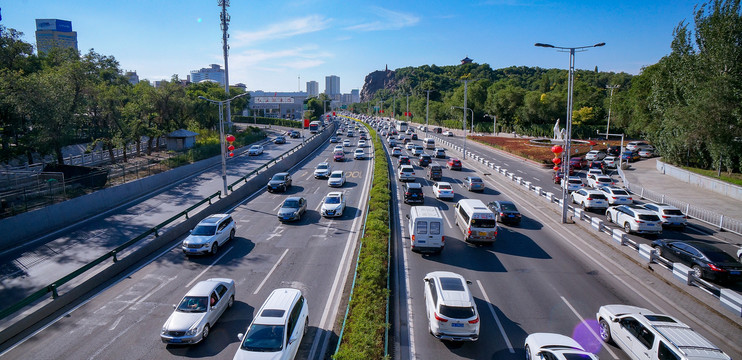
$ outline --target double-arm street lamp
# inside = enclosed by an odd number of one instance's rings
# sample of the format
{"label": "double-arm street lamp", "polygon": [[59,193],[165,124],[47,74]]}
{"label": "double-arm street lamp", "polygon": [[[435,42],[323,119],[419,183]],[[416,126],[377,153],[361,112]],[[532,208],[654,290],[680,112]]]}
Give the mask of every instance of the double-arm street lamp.
{"label": "double-arm street lamp", "polygon": [[203,96],[199,96],[198,98],[209,102],[218,104],[219,108],[219,124],[220,140],[221,160],[222,168],[223,190],[223,195],[227,196],[227,181],[226,166],[225,143],[224,125],[223,116],[223,106],[226,102],[228,104],[235,99],[250,94],[246,92],[228,99],[220,101],[209,99]]}
{"label": "double-arm street lamp", "polygon": [[493,119],[493,136],[496,136],[497,132],[496,131],[496,122],[497,118],[496,115],[484,114],[484,117],[489,117]]}
{"label": "double-arm street lamp", "polygon": [[[466,158],[466,119],[464,118],[462,122],[462,126],[464,133],[463,159],[465,160]],[[465,115],[467,110],[471,111],[471,128],[473,132],[473,118],[474,116],[473,109],[469,108],[454,106],[452,106],[451,109],[463,109]]]}
{"label": "double-arm street lamp", "polygon": [[[560,47],[549,44],[537,43],[533,45],[538,47],[553,48],[570,54],[569,61],[568,91],[567,114],[567,120],[564,149],[565,153],[563,166],[564,176],[563,183],[566,184],[569,171],[572,120],[573,104],[574,74],[575,51],[586,51],[590,48],[605,46],[604,41],[590,46],[574,47]],[[562,209],[562,223],[567,223],[568,203],[568,187],[563,184]]]}

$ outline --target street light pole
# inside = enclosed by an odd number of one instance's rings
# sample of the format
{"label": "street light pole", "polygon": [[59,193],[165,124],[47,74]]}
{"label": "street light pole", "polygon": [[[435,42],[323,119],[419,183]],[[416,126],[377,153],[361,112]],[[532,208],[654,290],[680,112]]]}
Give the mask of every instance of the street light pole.
{"label": "street light pole", "polygon": [[[225,90],[225,97],[229,98],[230,94],[228,72],[228,52],[229,48],[228,43],[228,29],[230,20],[230,16],[227,12],[226,8],[230,6],[230,0],[219,0],[218,4],[222,9],[220,16],[223,41],[224,72]],[[227,112],[227,119],[230,130],[232,126],[231,117],[231,108],[228,100],[226,108]]]}
{"label": "street light pole", "polygon": [[620,87],[620,85],[616,84],[618,85],[609,85],[605,87],[609,89],[610,89],[609,108],[608,118],[607,125],[606,134],[610,133],[609,132],[610,124],[611,113],[612,103],[612,98],[614,89],[616,89]]}
{"label": "street light pole", "polygon": [[227,106],[231,101],[237,98],[248,95],[248,93],[246,92],[222,101],[212,100],[207,98],[203,96],[199,96],[198,98],[209,102],[218,104],[219,108],[219,120],[220,142],[221,163],[222,167],[223,191],[223,195],[226,196],[228,192],[227,183],[226,165],[225,144],[224,124],[223,117],[223,107],[226,102]]}
{"label": "street light pole", "polygon": [[[568,90],[567,113],[567,120],[564,149],[565,153],[563,166],[564,170],[565,178],[569,175],[571,143],[572,121],[573,101],[574,79],[574,70],[575,54],[576,50],[585,51],[590,48],[604,46],[604,41],[591,46],[573,47],[560,47],[549,44],[539,43],[533,44],[538,47],[554,48],[560,51],[569,52],[570,56],[569,61]],[[567,223],[568,205],[568,187],[563,185],[562,188],[562,223]]]}
{"label": "street light pole", "polygon": [[496,115],[484,114],[484,117],[489,117],[493,119],[493,136],[496,136]]}
{"label": "street light pole", "polygon": [[425,138],[427,138],[427,135],[429,123],[429,95],[431,90],[425,90],[427,94],[426,101],[426,119],[425,134]]}
{"label": "street light pole", "polygon": [[462,107],[452,106],[451,109],[457,108],[459,109],[463,109],[464,113],[464,118],[462,122],[462,126],[464,130],[464,141],[463,154],[464,154],[463,158],[466,159],[466,133],[465,135],[466,127],[466,112],[467,110],[471,111],[471,119],[472,129],[473,127],[474,114],[473,109]]}

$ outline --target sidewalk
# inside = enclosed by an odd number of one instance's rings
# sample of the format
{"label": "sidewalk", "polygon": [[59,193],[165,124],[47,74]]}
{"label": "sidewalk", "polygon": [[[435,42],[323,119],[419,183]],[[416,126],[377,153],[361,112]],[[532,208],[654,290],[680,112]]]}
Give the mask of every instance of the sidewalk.
{"label": "sidewalk", "polygon": [[626,179],[632,186],[636,185],[659,194],[664,194],[666,198],[687,202],[693,206],[711,211],[742,221],[742,201],[727,197],[719,193],[714,192],[689,183],[684,182],[671,176],[660,173],[656,168],[657,158],[651,158],[632,163],[629,169],[624,170],[624,175]]}

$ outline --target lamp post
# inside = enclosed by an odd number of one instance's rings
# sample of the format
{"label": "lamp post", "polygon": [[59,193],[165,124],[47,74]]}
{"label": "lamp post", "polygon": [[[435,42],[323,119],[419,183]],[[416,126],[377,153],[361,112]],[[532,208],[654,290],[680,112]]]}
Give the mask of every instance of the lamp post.
{"label": "lamp post", "polygon": [[496,136],[496,115],[484,114],[484,117],[489,117],[493,119],[493,136]]}
{"label": "lamp post", "polygon": [[[590,46],[574,47],[562,47],[541,43],[535,43],[534,45],[538,47],[553,48],[563,52],[569,52],[570,55],[569,60],[568,91],[567,113],[565,141],[565,152],[564,163],[563,165],[565,177],[569,175],[569,170],[572,120],[573,102],[574,78],[574,73],[575,51],[587,51],[589,48],[605,46],[604,41]],[[567,186],[563,186],[562,207],[562,223],[567,223],[568,203],[568,193]]]}
{"label": "lamp post", "polygon": [[426,119],[425,134],[425,138],[429,137],[427,135],[429,123],[429,95],[431,90],[425,90],[427,94],[426,101]]}
{"label": "lamp post", "polygon": [[209,102],[218,104],[219,108],[219,121],[220,143],[221,159],[222,169],[223,189],[223,193],[226,197],[228,191],[227,186],[226,162],[225,151],[225,139],[224,128],[223,113],[223,109],[225,102],[229,107],[229,103],[233,100],[240,97],[250,94],[246,92],[222,101],[212,100],[207,98],[203,96],[199,96],[198,98]]}
{"label": "lamp post", "polygon": [[609,110],[607,124],[606,134],[609,134],[610,122],[611,114],[612,102],[612,98],[614,89],[616,89],[620,87],[620,85],[607,85],[606,88],[611,90],[610,91],[609,106]]}
{"label": "lamp post", "polygon": [[[463,124],[464,136],[463,157],[464,161],[466,158],[466,117],[464,117],[464,119],[462,123]],[[462,107],[452,106],[451,109],[456,109],[454,108],[462,109],[464,110],[464,114],[466,114],[466,110],[472,111],[471,112],[471,125],[473,130],[473,124],[474,114],[473,109]]]}

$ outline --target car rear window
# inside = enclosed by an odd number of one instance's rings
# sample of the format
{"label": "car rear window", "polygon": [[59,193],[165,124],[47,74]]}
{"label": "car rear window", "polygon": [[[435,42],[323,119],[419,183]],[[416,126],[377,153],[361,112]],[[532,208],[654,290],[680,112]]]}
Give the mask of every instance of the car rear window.
{"label": "car rear window", "polygon": [[601,194],[600,194],[592,193],[594,194],[589,194],[589,197],[593,199],[600,199],[605,200],[607,199],[605,195]]}
{"label": "car rear window", "polygon": [[640,220],[649,221],[660,221],[659,217],[656,215],[643,214],[639,214],[638,217]]}
{"label": "car rear window", "polygon": [[474,227],[485,228],[495,228],[496,226],[496,220],[494,219],[472,219],[470,224]]}
{"label": "car rear window", "polygon": [[432,221],[434,222],[430,222],[430,234],[433,235],[439,235],[441,234],[440,230],[441,228],[441,224],[440,222]]}
{"label": "car rear window", "polygon": [[735,262],[736,260],[730,255],[722,251],[704,251],[704,253],[708,259],[712,262],[722,263],[727,262]]}
{"label": "car rear window", "polygon": [[466,319],[475,316],[475,312],[473,307],[460,307],[441,305],[440,310],[440,314],[450,318],[461,319]]}
{"label": "car rear window", "polygon": [[449,185],[445,184],[443,185],[439,185],[438,188],[440,189],[449,190],[453,188]]}
{"label": "car rear window", "polygon": [[428,223],[425,221],[419,221],[417,222],[416,223],[416,233],[419,234],[427,234]]}
{"label": "car rear window", "polygon": [[409,187],[408,192],[413,193],[421,193],[423,192],[421,188],[410,188]]}
{"label": "car rear window", "polygon": [[623,195],[627,196],[630,194],[624,190],[612,190],[612,193],[615,195]]}
{"label": "car rear window", "polygon": [[514,204],[506,203],[501,203],[500,206],[503,211],[518,211],[515,205]]}
{"label": "car rear window", "polygon": [[483,182],[482,179],[478,178],[472,178],[469,180],[473,183],[481,183]]}
{"label": "car rear window", "polygon": [[567,183],[574,184],[582,184],[582,181],[579,179],[571,179],[567,181],[569,182]]}
{"label": "car rear window", "polygon": [[665,216],[666,215],[683,216],[683,214],[681,210],[677,209],[668,209],[664,210],[664,212]]}

